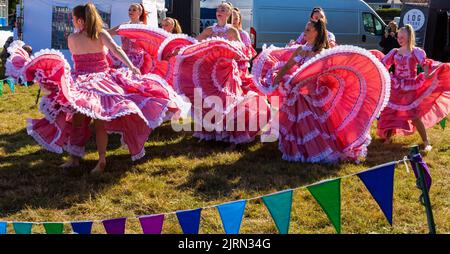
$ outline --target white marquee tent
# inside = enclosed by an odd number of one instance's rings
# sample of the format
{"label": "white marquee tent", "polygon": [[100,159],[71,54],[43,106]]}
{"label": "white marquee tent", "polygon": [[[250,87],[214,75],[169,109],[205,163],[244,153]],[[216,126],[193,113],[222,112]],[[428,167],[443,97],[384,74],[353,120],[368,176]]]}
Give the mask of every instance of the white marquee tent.
{"label": "white marquee tent", "polygon": [[[36,52],[41,49],[50,48],[54,48],[62,51],[69,63],[73,62],[67,49],[66,40],[67,35],[71,32],[71,9],[78,5],[87,3],[87,0],[24,0],[24,5],[23,14],[24,18],[23,31],[23,39],[25,43],[29,44],[33,47],[33,51]],[[157,16],[157,7],[164,8],[164,0],[95,0],[89,0],[94,3],[101,12],[104,19],[106,18],[108,24],[113,27],[129,20],[128,15],[128,8],[131,3],[143,3],[149,13],[149,24],[156,27],[158,25]],[[120,42],[120,38],[115,38],[116,42]]]}

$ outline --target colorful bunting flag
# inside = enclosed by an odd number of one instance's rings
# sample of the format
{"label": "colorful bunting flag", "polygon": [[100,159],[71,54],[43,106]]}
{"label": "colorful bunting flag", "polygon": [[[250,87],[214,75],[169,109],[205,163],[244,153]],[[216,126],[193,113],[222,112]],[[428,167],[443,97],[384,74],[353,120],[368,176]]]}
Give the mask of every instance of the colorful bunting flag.
{"label": "colorful bunting flag", "polygon": [[164,215],[153,215],[149,216],[145,216],[139,217],[139,220],[144,234],[161,234],[164,220]]}
{"label": "colorful bunting flag", "polygon": [[292,201],[292,196],[293,190],[287,190],[285,191],[266,196],[262,197],[263,202],[268,209],[273,219],[280,234],[289,234],[289,227],[291,215]]}
{"label": "colorful bunting flag", "polygon": [[2,79],[0,82],[0,96],[4,95],[3,94],[3,88],[4,82]]}
{"label": "colorful bunting flag", "polygon": [[13,81],[9,79],[6,80],[13,94],[15,91],[15,86],[14,81]]}
{"label": "colorful bunting flag", "polygon": [[177,211],[176,214],[183,231],[184,234],[198,234],[199,230],[202,207],[198,209],[181,211]]}
{"label": "colorful bunting flag", "polygon": [[246,204],[246,200],[241,200],[235,202],[224,204],[217,206],[222,222],[224,229],[225,233],[228,234],[239,234],[240,229],[242,220],[244,213]]}
{"label": "colorful bunting flag", "polygon": [[93,223],[92,221],[81,221],[79,222],[71,222],[71,225],[74,233],[79,234],[91,234],[92,227]]}
{"label": "colorful bunting flag", "polygon": [[394,174],[396,163],[392,163],[392,164],[380,167],[369,171],[363,172],[358,174],[358,176],[365,185],[366,187],[378,204],[389,222],[392,226],[393,195]]}
{"label": "colorful bunting flag", "polygon": [[62,223],[43,223],[44,227],[47,234],[63,234],[64,228],[64,224]]}
{"label": "colorful bunting flag", "polygon": [[446,124],[447,118],[445,118],[440,122],[440,126],[441,126],[444,131],[446,127]]}
{"label": "colorful bunting flag", "polygon": [[14,230],[16,234],[31,234],[33,224],[28,222],[14,222],[13,225]]}
{"label": "colorful bunting flag", "polygon": [[7,223],[5,222],[0,222],[0,235],[5,234],[7,234]]}
{"label": "colorful bunting flag", "polygon": [[116,219],[105,220],[103,221],[102,222],[107,233],[108,234],[125,234],[125,230],[126,218],[118,218]]}
{"label": "colorful bunting flag", "polygon": [[307,188],[322,208],[327,215],[330,220],[338,233],[342,232],[341,231],[341,196],[340,187],[341,179],[334,179],[336,180],[325,181],[312,186],[307,187]]}

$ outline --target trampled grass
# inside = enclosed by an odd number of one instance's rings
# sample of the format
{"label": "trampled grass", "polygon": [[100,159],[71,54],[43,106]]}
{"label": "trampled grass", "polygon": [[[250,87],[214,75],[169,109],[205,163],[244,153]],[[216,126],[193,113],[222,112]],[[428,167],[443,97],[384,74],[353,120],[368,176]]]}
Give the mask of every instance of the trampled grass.
{"label": "trampled grass", "polygon": [[[4,94],[0,99],[0,221],[16,221],[51,222],[86,220],[97,220],[172,212],[178,210],[191,209],[264,195],[291,188],[295,188],[323,180],[359,172],[374,166],[403,158],[409,151],[409,146],[420,142],[420,136],[396,137],[392,145],[385,145],[372,134],[373,138],[367,159],[359,165],[348,163],[331,166],[282,162],[276,143],[265,143],[255,142],[231,152],[227,150],[228,144],[216,142],[199,142],[188,133],[175,133],[168,124],[154,130],[146,145],[146,158],[133,164],[127,150],[121,147],[117,136],[111,137],[108,149],[108,167],[106,173],[99,177],[91,177],[88,173],[95,165],[97,157],[93,138],[88,145],[88,153],[79,169],[64,170],[57,167],[68,156],[55,154],[44,150],[26,133],[25,124],[26,118],[41,116],[34,104],[37,87],[17,87],[13,95],[5,85]],[[342,179],[342,233],[427,233],[428,229],[424,207],[418,201],[420,192],[415,186],[414,173],[407,173],[404,164],[399,164],[395,174],[393,224],[392,228],[361,181],[356,177]],[[450,233],[450,128],[443,130],[437,126],[428,131],[435,149],[424,158],[431,170],[433,181],[430,195],[438,233]],[[305,188],[294,191],[294,197],[290,233],[334,233],[334,229],[325,214]],[[240,233],[277,233],[275,226],[262,201],[256,200],[248,202]],[[220,217],[216,209],[207,209],[202,212],[200,232],[210,234],[223,233]],[[166,216],[162,233],[182,233],[175,214]],[[128,219],[125,233],[142,233],[138,219]],[[93,233],[106,233],[100,223],[94,223]],[[32,233],[44,233],[43,225],[35,225]],[[71,233],[70,226],[65,225],[65,233]],[[13,232],[12,225],[8,226],[8,234]]]}

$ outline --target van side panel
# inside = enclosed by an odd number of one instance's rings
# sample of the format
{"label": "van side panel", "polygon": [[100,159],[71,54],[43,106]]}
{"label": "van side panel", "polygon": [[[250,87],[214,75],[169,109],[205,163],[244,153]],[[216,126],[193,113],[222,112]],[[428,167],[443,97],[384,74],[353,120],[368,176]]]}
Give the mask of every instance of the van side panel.
{"label": "van side panel", "polygon": [[[309,16],[312,8],[319,6],[325,10],[328,21],[328,30],[336,35],[337,44],[347,44],[356,45],[368,48],[377,48],[375,41],[381,40],[381,36],[369,34],[365,31],[362,22],[362,12],[368,12],[379,18],[379,17],[366,3],[361,0],[306,0],[285,0],[281,1],[265,0],[253,0],[253,12],[252,27],[256,28],[257,42],[256,48],[260,49],[263,44],[273,44],[277,46],[284,46],[291,40],[295,40],[303,31],[306,24],[309,20]],[[366,42],[363,41],[367,38]]]}

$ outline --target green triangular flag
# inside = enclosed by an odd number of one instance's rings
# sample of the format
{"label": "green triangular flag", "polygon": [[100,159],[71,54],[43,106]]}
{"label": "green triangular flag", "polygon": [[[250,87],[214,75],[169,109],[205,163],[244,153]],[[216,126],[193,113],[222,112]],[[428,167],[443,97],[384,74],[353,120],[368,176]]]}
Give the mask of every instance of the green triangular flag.
{"label": "green triangular flag", "polygon": [[340,185],[341,179],[335,179],[337,180],[332,180],[319,183],[315,185],[308,187],[307,188],[322,208],[327,215],[330,220],[338,233],[342,232],[341,231],[341,200]]}
{"label": "green triangular flag", "polygon": [[43,223],[44,227],[47,234],[63,234],[64,226],[64,224],[62,223]]}
{"label": "green triangular flag", "polygon": [[441,126],[444,131],[446,127],[446,124],[447,118],[445,118],[440,122],[440,126]]}
{"label": "green triangular flag", "polygon": [[280,234],[288,234],[290,221],[291,212],[292,204],[292,195],[293,191],[290,190],[285,191],[262,197],[263,202],[268,209],[273,219]]}
{"label": "green triangular flag", "polygon": [[3,86],[4,82],[2,79],[0,82],[0,96],[4,95],[3,94]]}

